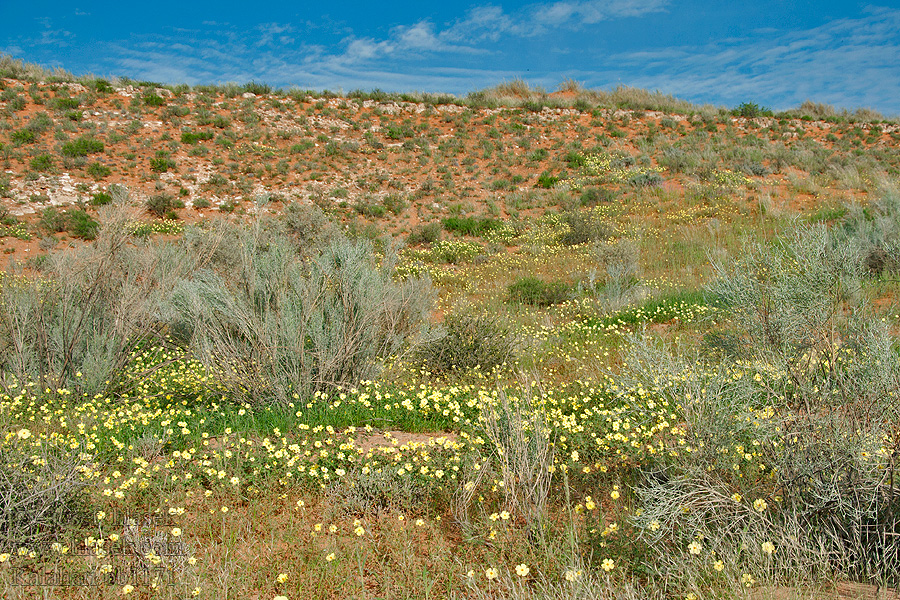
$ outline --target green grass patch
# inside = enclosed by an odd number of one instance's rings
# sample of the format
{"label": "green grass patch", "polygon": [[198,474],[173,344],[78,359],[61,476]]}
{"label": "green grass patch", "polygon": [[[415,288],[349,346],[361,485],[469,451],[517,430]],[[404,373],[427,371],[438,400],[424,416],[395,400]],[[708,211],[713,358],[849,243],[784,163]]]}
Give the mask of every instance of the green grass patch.
{"label": "green grass patch", "polygon": [[471,216],[467,217],[452,216],[441,220],[441,222],[445,230],[461,235],[472,236],[482,236],[492,231],[494,231],[502,227],[502,222],[496,219],[489,217],[475,217]]}
{"label": "green grass patch", "polygon": [[665,323],[676,320],[687,322],[694,321],[716,307],[702,290],[685,290],[666,294],[652,298],[637,306],[632,307],[598,318],[585,319],[587,324],[604,327],[616,325],[632,326],[649,323]]}
{"label": "green grass patch", "polygon": [[73,141],[64,143],[60,152],[65,156],[73,158],[86,156],[90,154],[103,152],[104,148],[104,144],[100,141],[87,137],[81,137]]}

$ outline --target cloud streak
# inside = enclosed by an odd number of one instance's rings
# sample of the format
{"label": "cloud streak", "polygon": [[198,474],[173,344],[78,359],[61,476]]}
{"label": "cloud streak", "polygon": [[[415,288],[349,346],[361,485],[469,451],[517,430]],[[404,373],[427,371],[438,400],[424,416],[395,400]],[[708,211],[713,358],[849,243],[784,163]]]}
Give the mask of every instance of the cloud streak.
{"label": "cloud streak", "polygon": [[623,77],[630,73],[640,73],[631,79],[631,85],[659,88],[697,100],[715,98],[729,106],[764,97],[775,109],[795,106],[807,99],[849,107],[870,106],[895,114],[900,113],[900,101],[896,93],[900,85],[900,10],[870,9],[863,17],[836,20],[810,30],[782,33],[770,33],[762,38],[735,40],[724,46],[683,47],[654,51],[619,53],[609,59],[619,67],[607,71],[606,76]]}
{"label": "cloud streak", "polygon": [[[426,19],[391,27],[381,37],[357,35],[341,22],[270,22],[240,27],[219,22],[155,35],[137,36],[92,48],[95,61],[87,64],[85,71],[127,75],[132,78],[177,83],[209,83],[263,81],[278,86],[338,89],[379,88],[400,91],[419,90],[462,94],[522,75],[533,83],[552,86],[570,76],[592,87],[608,88],[620,84],[664,91],[699,102],[733,106],[748,100],[780,109],[795,106],[807,98],[848,108],[868,106],[889,114],[900,114],[900,68],[900,9],[870,8],[859,14],[801,30],[755,29],[751,35],[718,40],[714,43],[660,47],[627,39],[632,20],[655,17],[667,11],[666,19],[653,21],[658,27],[671,22],[683,24],[690,17],[666,0],[563,0],[532,5],[511,12],[492,4],[479,5],[442,24]],[[8,47],[30,51],[47,46],[40,37],[12,40]],[[605,46],[596,43],[598,31],[620,33]],[[54,31],[49,22],[44,32]]]}

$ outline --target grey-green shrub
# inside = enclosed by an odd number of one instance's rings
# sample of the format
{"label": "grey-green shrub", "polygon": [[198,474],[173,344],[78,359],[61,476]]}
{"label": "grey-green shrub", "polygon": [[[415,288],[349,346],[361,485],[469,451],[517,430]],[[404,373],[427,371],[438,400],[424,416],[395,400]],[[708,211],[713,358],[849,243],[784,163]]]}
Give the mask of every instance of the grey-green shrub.
{"label": "grey-green shrub", "polygon": [[48,449],[38,450],[25,444],[14,433],[0,443],[0,553],[12,553],[22,547],[35,548],[54,540],[64,539],[66,534],[82,532],[93,523],[93,515],[85,490],[87,482],[82,473],[83,457]]}
{"label": "grey-green shrub", "polygon": [[844,221],[841,228],[836,231],[836,242],[857,247],[862,266],[867,273],[875,275],[900,271],[900,189],[895,181],[882,181],[878,197],[865,208],[859,205],[850,205],[847,217]]}
{"label": "grey-green shrub", "polygon": [[541,307],[546,307],[564,302],[571,297],[571,286],[561,281],[554,281],[546,282],[538,278],[530,276],[518,279],[508,286],[508,302],[531,305]]}
{"label": "grey-green shrub", "polygon": [[[900,564],[900,486],[894,474],[900,465],[900,358],[896,339],[860,294],[861,271],[856,248],[839,242],[824,226],[799,230],[773,244],[752,246],[730,266],[717,265],[718,280],[710,288],[730,316],[729,324],[742,346],[741,360],[725,357],[721,363],[709,363],[689,354],[676,355],[638,338],[631,346],[623,372],[665,401],[681,407],[687,451],[660,455],[658,470],[637,487],[642,511],[635,518],[653,558],[647,562],[664,578],[677,574],[688,590],[712,574],[709,561],[694,559],[684,549],[696,538],[730,568],[774,583],[835,574],[896,585]],[[763,542],[775,543],[776,553],[769,556],[759,550]],[[753,500],[765,501],[765,509],[754,508]]]}
{"label": "grey-green shrub", "polygon": [[126,223],[135,219],[137,213],[122,207],[124,195],[117,191],[120,202],[100,208],[101,227],[96,231],[91,224],[89,231],[97,234],[96,241],[73,250],[48,254],[40,278],[27,276],[17,269],[0,277],[0,385],[9,391],[10,386],[34,382],[39,390],[66,388],[78,392],[96,393],[115,388],[133,350],[146,341],[165,333],[157,308],[159,298],[166,296],[173,280],[194,268],[192,260],[202,260],[202,256],[176,252],[174,247],[140,244],[127,233]]}
{"label": "grey-green shrub", "polygon": [[256,401],[290,402],[294,393],[300,395],[355,383],[374,374],[380,360],[401,351],[412,342],[424,324],[433,302],[430,282],[413,278],[398,283],[392,279],[393,259],[390,252],[379,263],[370,241],[337,239],[316,256],[304,261],[286,237],[257,225],[236,230],[230,267],[222,270],[203,269],[180,281],[172,294],[170,306],[174,327],[186,332],[192,348],[235,394]]}
{"label": "grey-green shrub", "polygon": [[287,233],[293,239],[304,254],[312,254],[319,250],[321,246],[336,238],[339,232],[337,227],[328,217],[322,209],[313,204],[290,203],[285,208],[283,219],[283,223]]}

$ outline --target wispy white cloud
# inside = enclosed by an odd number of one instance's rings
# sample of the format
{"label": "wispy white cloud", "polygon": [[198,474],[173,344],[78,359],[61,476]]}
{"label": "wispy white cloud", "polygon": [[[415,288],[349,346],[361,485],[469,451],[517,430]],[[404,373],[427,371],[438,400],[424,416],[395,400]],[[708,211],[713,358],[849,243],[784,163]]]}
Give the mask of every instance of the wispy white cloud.
{"label": "wispy white cloud", "polygon": [[647,14],[664,10],[668,2],[663,0],[590,0],[588,1],[559,1],[546,6],[538,6],[532,9],[533,22],[538,26],[555,27],[567,27],[588,25],[612,19],[630,17],[638,17]]}
{"label": "wispy white cloud", "polygon": [[506,13],[501,6],[491,5],[475,6],[463,17],[438,28],[429,20],[418,21],[412,25],[394,27],[387,38],[380,40],[369,38],[361,39],[351,36],[345,40],[346,48],[343,54],[335,57],[343,63],[370,60],[383,56],[410,51],[423,51],[433,53],[483,53],[488,51],[478,45],[484,42],[497,42],[501,39],[532,37],[561,29],[577,29],[603,21],[619,18],[636,17],[664,10],[669,0],[591,0],[585,1],[530,5],[515,13]]}
{"label": "wispy white cloud", "polygon": [[256,28],[260,33],[260,37],[256,42],[256,46],[262,46],[269,45],[277,41],[279,44],[286,45],[293,43],[294,38],[289,35],[295,29],[289,24],[267,23],[256,26]]}
{"label": "wispy white cloud", "polygon": [[[419,20],[391,28],[382,36],[363,36],[347,29],[347,24],[331,20],[262,23],[244,27],[222,22],[206,23],[194,29],[170,29],[165,35],[137,36],[91,49],[95,60],[85,64],[84,70],[158,81],[196,83],[265,81],[273,85],[337,89],[373,88],[464,93],[518,76],[549,88],[569,76],[594,87],[608,88],[619,84],[656,89],[697,101],[732,106],[747,100],[779,108],[795,106],[807,98],[844,107],[871,106],[889,114],[900,114],[900,16],[900,8],[870,8],[855,16],[835,20],[807,29],[787,31],[773,27],[752,30],[746,37],[721,38],[712,43],[669,47],[628,45],[623,36],[612,42],[632,49],[617,51],[585,40],[608,25],[670,11],[667,21],[684,24],[687,15],[679,13],[679,6],[666,0],[560,0],[509,11],[494,3],[477,6],[449,21]],[[48,52],[54,35],[66,44],[65,32],[47,20],[45,31],[29,39],[9,39],[7,49]]]}
{"label": "wispy white cloud", "polygon": [[609,57],[604,75],[626,80],[631,85],[658,88],[695,99],[714,98],[729,105],[744,101],[764,99],[775,108],[788,108],[810,98],[846,107],[871,106],[894,113],[900,112],[900,99],[896,93],[900,84],[900,10],[872,8],[859,18],[839,19],[808,30],[785,32],[769,31],[757,38],[733,40],[725,45],[671,48],[663,50],[619,53]]}

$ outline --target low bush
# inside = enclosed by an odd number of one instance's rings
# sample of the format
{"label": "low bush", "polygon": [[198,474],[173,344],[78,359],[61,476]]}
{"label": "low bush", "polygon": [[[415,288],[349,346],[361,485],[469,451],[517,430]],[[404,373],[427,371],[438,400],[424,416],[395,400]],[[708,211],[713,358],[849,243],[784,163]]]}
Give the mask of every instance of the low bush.
{"label": "low bush", "polygon": [[437,374],[469,371],[475,369],[486,372],[511,364],[515,357],[517,341],[510,329],[496,319],[495,315],[475,314],[459,311],[447,315],[443,322],[444,336],[423,345],[416,350],[413,358],[427,371]]}
{"label": "low bush", "polygon": [[166,100],[159,95],[151,91],[148,91],[143,94],[141,98],[143,102],[146,106],[155,107],[160,107],[166,105]]}
{"label": "low bush", "polygon": [[181,135],[181,143],[192,145],[202,141],[212,140],[214,136],[212,132],[208,131],[201,131],[197,132],[187,131],[183,131]]}
{"label": "low bush", "polygon": [[766,117],[772,117],[775,113],[770,109],[751,102],[744,102],[731,111],[733,115],[747,118]]}
{"label": "low bush", "polygon": [[56,97],[48,104],[54,109],[62,112],[76,109],[80,106],[80,102],[77,98],[65,97]]}
{"label": "low bush", "polygon": [[442,231],[442,224],[439,222],[433,222],[431,223],[418,225],[408,236],[406,241],[407,245],[412,246],[435,243],[440,240]]}
{"label": "low bush", "polygon": [[508,301],[514,303],[525,304],[534,306],[545,307],[564,302],[571,297],[571,286],[561,281],[546,282],[535,277],[525,277],[519,279],[508,287]]}
{"label": "low bush", "polygon": [[366,201],[361,201],[354,204],[354,210],[361,215],[372,218],[379,219],[385,216],[387,212],[386,206]]}
{"label": "low bush", "polygon": [[90,202],[91,206],[103,206],[111,203],[113,200],[112,194],[108,192],[97,192],[92,195]]}
{"label": "low bush", "polygon": [[572,211],[564,214],[564,221],[568,228],[561,236],[560,243],[564,245],[571,246],[591,242],[608,240],[614,235],[615,231],[613,226],[605,221],[601,215],[593,211]]}
{"label": "low bush", "polygon": [[0,443],[0,553],[9,555],[21,548],[35,548],[48,545],[51,541],[65,539],[68,534],[80,533],[95,523],[86,490],[87,481],[81,473],[85,462],[72,453],[61,453],[57,450],[32,446],[29,442],[34,434],[28,429],[21,429],[9,433]]}
{"label": "low bush", "polygon": [[612,201],[614,197],[614,193],[603,188],[597,187],[589,187],[583,190],[579,199],[581,206],[586,207],[591,207],[601,203],[607,203]]}
{"label": "low bush", "polygon": [[151,196],[147,200],[145,205],[148,211],[153,215],[159,218],[170,217],[174,214],[175,208],[184,208],[184,203],[169,194],[164,193]]}
{"label": "low bush", "polygon": [[10,141],[17,145],[30,144],[36,141],[37,135],[35,132],[26,128],[14,131],[10,135]]}
{"label": "low bush", "polygon": [[250,81],[242,86],[242,90],[246,93],[252,93],[258,96],[266,95],[271,93],[273,89],[269,85],[253,81]]}
{"label": "low bush", "polygon": [[866,273],[876,276],[900,271],[900,189],[891,184],[883,184],[876,199],[864,208],[858,205],[852,205],[847,209],[845,218],[840,227],[835,229],[835,243],[857,248],[857,257]]}
{"label": "low bush", "polygon": [[541,174],[538,178],[536,183],[536,187],[547,189],[550,189],[560,181],[560,177],[552,175],[546,172]]}
{"label": "low bush", "polygon": [[94,240],[99,230],[99,224],[85,211],[81,209],[69,209],[63,212],[51,207],[44,210],[38,224],[50,233],[67,232],[73,236],[88,240]]}
{"label": "low bush", "polygon": [[87,174],[93,178],[98,181],[107,177],[111,174],[111,168],[99,162],[95,162],[90,164],[86,169]]}
{"label": "low bush", "polygon": [[754,575],[777,581],[800,577],[821,578],[841,574],[889,585],[900,584],[900,489],[894,475],[900,463],[900,350],[886,323],[871,317],[872,309],[858,292],[862,273],[854,247],[837,241],[824,227],[813,227],[768,245],[752,245],[731,266],[716,265],[717,280],[710,288],[734,328],[727,345],[740,351],[716,354],[718,362],[705,362],[690,354],[676,355],[645,340],[633,340],[623,373],[660,395],[653,400],[678,403],[684,410],[683,446],[691,452],[662,455],[658,471],[646,473],[638,491],[642,510],[633,519],[649,554],[648,564],[656,577],[677,576],[687,589],[699,589],[712,572],[713,561],[692,560],[692,555],[716,556],[718,571],[742,566],[733,576],[752,583]]}
{"label": "low bush", "polygon": [[235,230],[228,244],[234,253],[222,270],[204,269],[179,283],[171,297],[170,308],[175,328],[184,332],[193,350],[237,396],[256,402],[289,403],[294,393],[305,396],[315,391],[354,384],[375,374],[380,361],[403,350],[419,332],[432,307],[431,285],[413,277],[397,283],[392,277],[394,260],[390,252],[378,264],[371,241],[337,239],[307,261],[301,258],[290,241],[275,231],[255,226]]}
{"label": "low bush", "polygon": [[382,200],[382,204],[385,208],[388,211],[395,215],[399,215],[409,204],[398,194],[389,194]]}
{"label": "low bush", "polygon": [[[126,224],[137,216],[115,203],[100,209],[102,223],[95,241],[66,252],[51,253],[44,262],[40,279],[32,279],[17,273],[0,279],[0,384],[8,392],[23,382],[34,382],[37,390],[67,389],[90,394],[114,390],[121,384],[125,367],[135,348],[148,339],[162,334],[157,300],[167,295],[172,279],[193,268],[195,256],[170,252],[158,252],[155,248],[130,244]],[[67,226],[70,215],[46,208],[40,222],[53,232]],[[76,215],[89,227],[94,228],[87,219]]]}
{"label": "low bush", "polygon": [[104,144],[100,141],[87,137],[81,137],[73,141],[64,143],[61,149],[61,155],[72,158],[83,157],[90,154],[103,152],[104,148]]}
{"label": "low bush", "polygon": [[634,187],[640,188],[647,187],[658,187],[662,185],[664,181],[662,177],[658,173],[648,172],[642,172],[632,175],[627,179],[627,183]]}
{"label": "low bush", "polygon": [[30,167],[35,171],[42,172],[50,171],[53,167],[53,159],[51,155],[47,154],[41,154],[31,159],[29,163]]}
{"label": "low bush", "polygon": [[445,230],[461,235],[476,236],[482,236],[501,227],[502,223],[498,220],[490,217],[466,217],[452,216],[441,220],[441,222]]}
{"label": "low bush", "polygon": [[176,162],[170,158],[170,152],[160,150],[156,152],[155,156],[149,160],[151,170],[157,173],[164,173],[172,169],[176,168]]}
{"label": "low bush", "polygon": [[87,240],[95,240],[99,231],[100,225],[89,213],[81,209],[70,209],[65,212],[66,229],[72,236]]}
{"label": "low bush", "polygon": [[305,255],[311,255],[320,250],[322,246],[328,243],[339,235],[337,227],[328,217],[322,209],[313,204],[290,203],[284,209],[283,224],[288,235],[297,245],[301,253]]}

